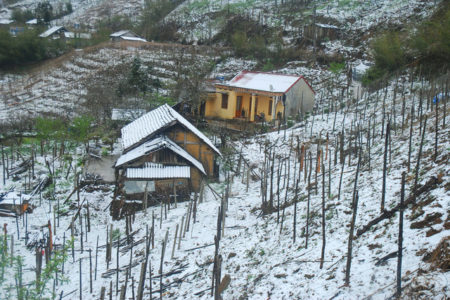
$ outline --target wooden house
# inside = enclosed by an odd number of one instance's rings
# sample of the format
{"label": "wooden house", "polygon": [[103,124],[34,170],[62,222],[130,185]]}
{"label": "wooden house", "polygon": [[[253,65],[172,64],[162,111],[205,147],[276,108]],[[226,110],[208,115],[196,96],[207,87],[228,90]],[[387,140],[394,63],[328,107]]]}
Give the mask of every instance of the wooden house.
{"label": "wooden house", "polygon": [[115,164],[116,172],[116,178],[119,188],[127,200],[142,200],[146,190],[149,196],[148,202],[152,203],[152,198],[170,197],[176,194],[179,200],[188,197],[190,193],[199,191],[203,177],[218,178],[218,169],[216,163],[216,157],[222,155],[209,139],[176,111],[168,105],[164,104],[142,116],[121,129],[123,152]]}
{"label": "wooden house", "polygon": [[280,119],[286,116],[294,116],[308,112],[313,109],[315,92],[303,76],[258,72],[243,71],[228,82],[215,83],[215,94],[211,93],[200,109],[206,118],[233,119],[239,119],[249,121],[271,121],[275,119]]}
{"label": "wooden house", "polygon": [[123,30],[111,34],[110,37],[111,41],[115,42],[124,41],[143,42],[147,42],[146,40],[135,33],[129,30]]}

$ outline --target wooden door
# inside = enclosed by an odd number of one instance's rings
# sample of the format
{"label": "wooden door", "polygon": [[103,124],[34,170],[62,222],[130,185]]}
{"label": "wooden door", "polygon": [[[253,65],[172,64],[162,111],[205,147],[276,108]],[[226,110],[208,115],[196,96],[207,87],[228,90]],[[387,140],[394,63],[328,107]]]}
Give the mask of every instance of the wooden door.
{"label": "wooden door", "polygon": [[239,118],[240,116],[241,118],[242,106],[242,96],[237,96],[236,102],[236,106],[235,117]]}

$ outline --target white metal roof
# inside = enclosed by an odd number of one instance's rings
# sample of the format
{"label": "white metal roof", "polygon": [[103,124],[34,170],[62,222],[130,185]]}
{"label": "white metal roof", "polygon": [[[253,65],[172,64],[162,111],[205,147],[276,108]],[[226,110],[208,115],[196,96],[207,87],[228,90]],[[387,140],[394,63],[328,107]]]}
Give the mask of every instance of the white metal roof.
{"label": "white metal roof", "polygon": [[131,41],[135,41],[146,42],[148,41],[142,38],[136,37],[121,36],[120,38],[124,40]]}
{"label": "white metal roof", "polygon": [[8,19],[4,18],[0,18],[0,25],[8,25],[14,22],[13,20]]}
{"label": "white metal roof", "polygon": [[26,22],[26,24],[31,25],[35,25],[39,22],[38,21],[35,17],[35,19],[32,19]]}
{"label": "white metal roof", "polygon": [[326,24],[316,23],[316,26],[323,28],[338,29],[340,29],[337,26],[329,24]]}
{"label": "white metal roof", "polygon": [[189,130],[202,140],[218,154],[221,155],[220,151],[219,151],[207,137],[188,121],[167,104],[165,104],[149,112],[122,128],[121,132],[122,134],[122,145],[125,150],[156,133],[161,129],[170,127],[178,122]]}
{"label": "white metal roof", "polygon": [[286,75],[269,73],[244,71],[242,71],[226,84],[222,84],[232,87],[248,89],[262,91],[278,93],[286,93],[296,82],[302,78],[301,76],[291,75]]}
{"label": "white metal roof", "polygon": [[190,166],[169,166],[161,164],[153,163],[146,163],[144,167],[140,168],[128,168],[126,171],[126,177],[129,179],[152,179],[181,178],[190,178]]}
{"label": "white metal roof", "polygon": [[0,204],[3,205],[11,205],[15,204],[16,205],[20,205],[21,201],[29,201],[31,198],[31,196],[25,194],[21,194],[21,195],[14,191],[9,191],[11,192],[1,193],[0,194]]}
{"label": "white metal roof", "polygon": [[56,26],[49,28],[49,29],[38,36],[43,37],[48,37],[57,32],[60,30],[62,30],[66,31],[66,29],[62,26]]}
{"label": "white metal roof", "polygon": [[115,32],[110,35],[110,37],[120,37],[126,34],[130,34],[136,37],[138,37],[138,35],[130,30],[120,30],[122,31]]}
{"label": "white metal roof", "polygon": [[121,31],[115,32],[110,35],[110,37],[118,37],[129,32],[128,30],[123,30]]}
{"label": "white metal roof", "polygon": [[115,166],[118,167],[122,166],[127,163],[131,162],[141,157],[162,149],[169,149],[180,156],[187,160],[204,174],[206,175],[203,165],[186,151],[171,140],[165,136],[161,136],[144,143],[136,148],[133,149],[128,152],[121,155],[117,161]]}
{"label": "white metal roof", "polygon": [[65,37],[68,38],[76,38],[74,37],[85,39],[89,39],[91,38],[91,34],[89,33],[77,33],[76,36],[74,32],[72,32],[66,31],[68,32],[64,32]]}

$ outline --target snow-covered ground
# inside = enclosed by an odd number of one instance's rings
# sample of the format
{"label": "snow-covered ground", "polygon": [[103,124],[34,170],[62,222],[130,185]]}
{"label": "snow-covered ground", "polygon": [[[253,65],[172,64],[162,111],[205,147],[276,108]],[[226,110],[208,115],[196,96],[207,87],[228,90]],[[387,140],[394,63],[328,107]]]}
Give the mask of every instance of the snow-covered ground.
{"label": "snow-covered ground", "polygon": [[[230,285],[223,293],[224,299],[330,299],[358,299],[363,298],[384,299],[393,295],[395,290],[397,259],[393,257],[381,265],[375,265],[378,260],[397,250],[398,224],[398,213],[392,218],[381,222],[354,240],[350,287],[343,287],[349,227],[352,216],[351,204],[357,160],[354,153],[347,155],[344,166],[335,162],[336,140],[339,132],[344,132],[348,149],[348,139],[354,132],[355,125],[359,123],[361,129],[362,153],[361,167],[357,186],[359,200],[355,232],[380,214],[384,144],[382,129],[384,90],[365,96],[356,103],[329,114],[319,112],[285,131],[268,133],[231,142],[237,153],[232,158],[230,192],[225,221],[224,235],[221,239],[219,253],[223,256],[222,276],[229,275],[231,279]],[[424,103],[423,110],[428,119],[419,178],[419,187],[435,175],[443,180],[434,189],[417,197],[417,203],[428,202],[421,207],[409,207],[405,210],[402,277],[405,294],[428,299],[450,297],[448,272],[431,269],[430,264],[423,261],[423,257],[432,251],[444,237],[448,237],[450,194],[448,190],[449,172],[448,155],[450,131],[447,124],[443,126],[443,110],[441,105],[438,116],[438,157],[433,161],[435,134],[435,112]],[[132,226],[135,242],[143,239],[155,215],[155,247],[150,252],[153,291],[159,290],[159,273],[162,242],[168,231],[168,241],[165,255],[163,273],[181,269],[180,273],[165,276],[162,283],[167,287],[163,297],[167,299],[209,299],[212,272],[218,208],[220,204],[219,196],[225,193],[225,173],[221,173],[222,183],[212,183],[205,190],[204,203],[199,203],[195,224],[191,218],[189,231],[182,237],[180,250],[177,243],[172,259],[172,250],[176,227],[187,213],[188,203],[179,203],[165,214],[157,207],[148,208],[147,212],[137,212]],[[55,286],[55,292],[71,299],[79,296],[79,260],[82,260],[82,293],[84,299],[97,299],[103,286],[107,292],[112,281],[113,299],[118,298],[116,291],[116,258],[117,248],[113,246],[109,277],[102,276],[108,269],[105,261],[106,249],[101,247],[98,252],[97,279],[93,281],[92,294],[89,285],[89,254],[88,249],[92,249],[92,266],[94,270],[97,238],[100,246],[105,245],[107,228],[111,225],[125,236],[125,220],[112,221],[108,207],[112,198],[112,187],[97,188],[85,187],[80,194],[81,201],[90,202],[91,232],[83,235],[83,252],[81,252],[81,232],[79,222],[75,222],[75,255],[69,250],[63,273],[69,281]],[[413,104],[419,108],[420,82],[411,85],[406,77],[399,80],[395,94],[395,81],[388,87],[384,109],[395,119],[396,131],[392,130],[392,139],[387,174],[386,209],[390,209],[400,202],[401,172],[407,171],[409,124],[406,120],[402,131],[402,96],[406,97],[405,117]],[[283,225],[277,222],[277,212],[261,215],[261,182],[252,175],[247,192],[245,166],[240,166],[240,174],[236,173],[239,151],[243,155],[254,173],[261,176],[263,171],[265,144],[275,149],[275,161],[284,160],[280,172],[280,203],[291,202],[285,209]],[[325,168],[325,198],[326,242],[324,268],[319,268],[322,243],[322,173],[318,174],[317,183],[313,169],[311,181],[317,185],[317,193],[312,188],[308,249],[305,240],[307,184],[304,179],[304,170],[299,172],[299,159],[296,153],[297,141],[306,146],[306,153],[312,153],[314,170],[318,146],[316,141],[321,140],[320,149],[325,152],[328,133],[330,155],[322,157]],[[67,211],[67,215],[60,218],[53,240],[57,247],[70,237],[69,225],[76,212],[77,196],[73,195],[69,201],[76,205],[62,204],[73,188],[73,171],[64,179],[68,165],[60,166],[57,160],[55,169],[60,170],[55,187],[55,197],[60,200],[60,210]],[[14,240],[14,252],[24,258],[24,284],[34,281],[35,251],[26,249],[24,239],[25,226],[22,218],[2,218]],[[53,212],[57,203],[49,193],[43,193],[42,203],[37,195],[33,200],[36,209],[27,216],[29,233],[34,236],[48,232],[42,226],[53,220]],[[146,246],[141,243],[119,254],[119,290],[125,283],[126,269],[130,262],[142,262]],[[411,194],[420,141],[419,123],[416,115],[413,126],[411,171],[407,173],[406,198]],[[136,294],[140,273],[140,263],[131,269],[126,297],[132,294],[132,279]],[[293,243],[293,231],[295,186],[294,177],[300,178],[298,191],[296,239]],[[434,213],[443,214],[422,228],[412,229],[412,223],[424,220]],[[8,181],[5,188],[21,189],[22,181]],[[344,168],[340,199],[338,193],[341,168]],[[45,173],[44,158],[39,156],[40,172]],[[370,122],[371,146],[367,145],[367,129]],[[148,297],[149,281],[147,272],[144,299]],[[335,98],[323,94],[324,105]],[[274,184],[274,203],[278,202],[276,184]],[[51,292],[53,282],[49,282],[47,293]],[[11,276],[6,283],[15,286]],[[278,162],[273,171],[278,174]],[[290,178],[284,177],[289,168]],[[88,212],[83,207],[81,216]],[[344,98],[349,105],[350,98]]]}
{"label": "snow-covered ground", "polygon": [[[108,43],[88,49],[72,51],[63,57],[35,69],[23,75],[14,75],[4,74],[0,79],[0,124],[21,117],[34,117],[44,113],[54,113],[65,116],[72,116],[77,113],[77,109],[85,100],[88,85],[92,83],[92,78],[95,78],[96,74],[122,64],[130,64],[134,57],[138,56],[143,63],[149,63],[152,67],[151,75],[160,79],[163,83],[161,93],[165,94],[174,82],[175,74],[179,71],[174,63],[182,57],[187,60],[194,54],[196,62],[216,60],[221,51],[216,52],[212,49],[195,50],[188,47],[181,53],[182,47],[175,45],[150,43],[130,45],[123,47],[119,44]],[[233,71],[238,73],[240,66],[236,66]],[[180,65],[178,68],[185,69],[188,65]]]}

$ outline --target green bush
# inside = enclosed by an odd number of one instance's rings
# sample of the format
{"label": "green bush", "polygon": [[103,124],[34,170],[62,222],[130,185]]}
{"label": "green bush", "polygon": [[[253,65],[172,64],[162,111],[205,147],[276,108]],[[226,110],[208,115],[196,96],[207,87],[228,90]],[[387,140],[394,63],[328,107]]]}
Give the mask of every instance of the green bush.
{"label": "green bush", "polygon": [[390,32],[383,35],[379,38],[374,41],[372,45],[372,48],[374,52],[375,64],[380,69],[388,71],[393,71],[397,69],[405,64],[405,52],[402,46],[402,42],[400,39],[399,33],[395,32]]}
{"label": "green bush", "polygon": [[66,50],[66,46],[64,42],[59,40],[49,40],[38,37],[39,32],[37,28],[36,30],[27,30],[16,37],[12,37],[6,30],[0,30],[0,67],[13,67],[41,61],[48,58],[55,57],[61,54]]}
{"label": "green bush", "polygon": [[437,15],[434,19],[421,25],[416,32],[411,38],[409,44],[413,52],[414,56],[418,58],[420,64],[424,66],[441,68],[443,63],[448,66],[448,59],[450,56],[450,11],[447,7],[442,13]]}

